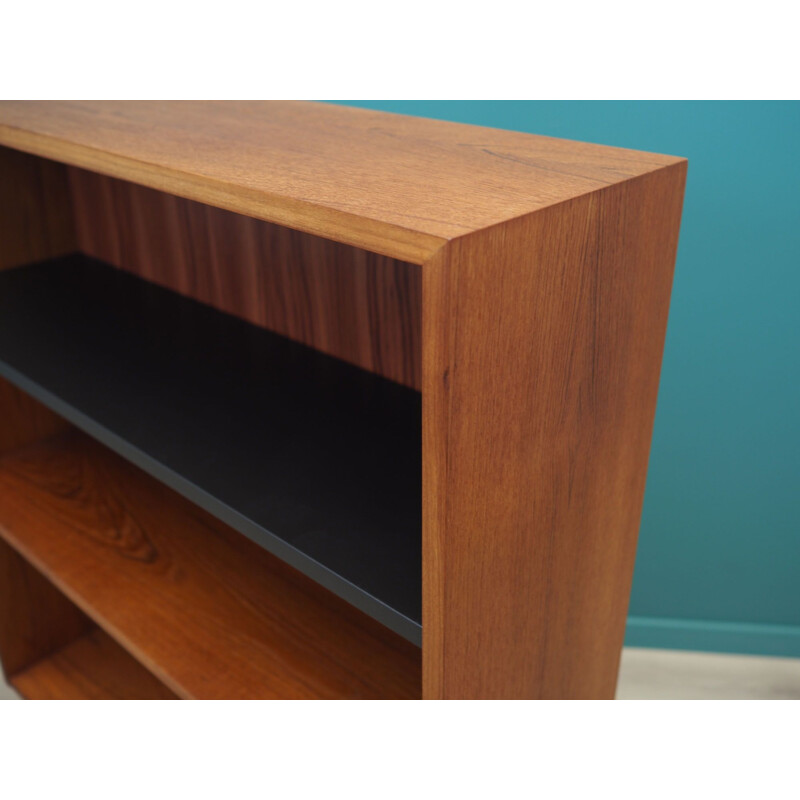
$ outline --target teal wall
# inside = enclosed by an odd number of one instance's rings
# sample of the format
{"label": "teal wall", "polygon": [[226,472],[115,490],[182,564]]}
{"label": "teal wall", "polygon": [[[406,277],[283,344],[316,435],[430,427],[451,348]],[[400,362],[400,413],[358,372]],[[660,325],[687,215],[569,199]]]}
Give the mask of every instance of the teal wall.
{"label": "teal wall", "polygon": [[349,102],[345,104],[678,155],[689,158],[689,175],[627,636],[630,645],[800,656],[800,103],[736,102]]}

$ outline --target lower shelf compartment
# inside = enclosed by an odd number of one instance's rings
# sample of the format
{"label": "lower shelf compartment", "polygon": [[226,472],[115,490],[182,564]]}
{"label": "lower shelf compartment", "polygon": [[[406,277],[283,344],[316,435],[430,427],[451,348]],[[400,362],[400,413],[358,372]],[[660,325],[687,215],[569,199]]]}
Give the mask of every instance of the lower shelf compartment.
{"label": "lower shelf compartment", "polygon": [[10,677],[10,684],[26,699],[56,700],[67,699],[116,699],[121,700],[178,699],[173,693],[134,659],[116,642],[100,629],[95,629],[22,671]]}
{"label": "lower shelf compartment", "polygon": [[[419,698],[421,694],[421,650],[357,610],[82,433],[71,432],[0,457],[0,536],[30,565],[103,630],[85,633],[41,660],[11,675],[15,686],[26,696],[111,694],[167,692],[182,698],[234,699]],[[124,676],[121,686],[113,679]]]}
{"label": "lower shelf compartment", "polygon": [[421,394],[92,259],[75,255],[0,272],[0,375],[87,434],[324,587],[419,646],[421,638]]}

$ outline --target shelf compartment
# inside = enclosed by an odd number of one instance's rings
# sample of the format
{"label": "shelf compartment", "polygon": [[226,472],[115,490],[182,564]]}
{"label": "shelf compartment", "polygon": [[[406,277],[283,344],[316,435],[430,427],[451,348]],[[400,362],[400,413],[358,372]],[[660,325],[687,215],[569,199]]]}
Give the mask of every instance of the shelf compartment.
{"label": "shelf compartment", "polygon": [[[84,434],[76,430],[0,457],[0,535],[10,546],[172,692],[183,699],[419,698],[421,694],[421,654],[418,648],[338,598]],[[61,654],[84,659],[92,644],[105,657],[116,657],[102,639],[75,644]],[[64,672],[52,657],[40,670]],[[36,682],[36,672],[26,676]]]}
{"label": "shelf compartment", "polygon": [[325,587],[417,645],[421,640],[421,394],[84,256],[74,255],[0,272],[0,374],[98,440]]}
{"label": "shelf compartment", "polygon": [[24,670],[10,677],[9,682],[24,698],[46,700],[83,699],[154,700],[177,699],[174,694],[135,660],[116,642],[101,630],[96,628]]}

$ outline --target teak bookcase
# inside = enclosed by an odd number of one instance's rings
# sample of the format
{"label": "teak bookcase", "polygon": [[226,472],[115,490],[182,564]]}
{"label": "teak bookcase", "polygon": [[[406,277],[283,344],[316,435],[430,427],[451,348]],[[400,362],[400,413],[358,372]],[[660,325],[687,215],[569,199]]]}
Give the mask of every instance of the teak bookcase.
{"label": "teak bookcase", "polygon": [[314,103],[3,102],[0,113],[0,654],[7,679],[28,698],[610,698],[614,695],[632,575],[686,173],[684,159]]}

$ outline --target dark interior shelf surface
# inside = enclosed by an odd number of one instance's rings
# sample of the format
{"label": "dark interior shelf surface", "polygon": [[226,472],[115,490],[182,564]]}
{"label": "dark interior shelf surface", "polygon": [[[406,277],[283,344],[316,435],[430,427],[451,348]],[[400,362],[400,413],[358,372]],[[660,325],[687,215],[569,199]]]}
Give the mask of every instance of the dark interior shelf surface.
{"label": "dark interior shelf surface", "polygon": [[71,256],[0,272],[0,373],[83,430],[338,595],[413,642],[421,642],[421,394],[82,255]]}

